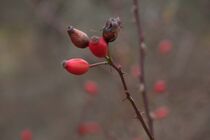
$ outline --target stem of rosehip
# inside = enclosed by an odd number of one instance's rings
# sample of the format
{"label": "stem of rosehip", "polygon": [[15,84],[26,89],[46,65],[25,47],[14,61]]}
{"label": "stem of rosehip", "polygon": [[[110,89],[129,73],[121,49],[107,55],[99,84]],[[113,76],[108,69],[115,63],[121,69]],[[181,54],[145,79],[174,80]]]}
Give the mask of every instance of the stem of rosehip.
{"label": "stem of rosehip", "polygon": [[93,63],[95,64],[90,64],[90,68],[95,67],[101,65],[105,65],[109,63],[106,61],[102,61],[104,62]]}
{"label": "stem of rosehip", "polygon": [[109,56],[105,57],[109,65],[115,69],[119,75],[123,86],[125,95],[126,95],[126,99],[128,99],[128,100],[132,106],[136,114],[137,119],[140,121],[144,129],[148,136],[149,136],[150,140],[154,140],[154,139],[149,130],[147,127],[147,126],[138,108],[137,107],[137,106],[134,100],[130,94],[128,90],[126,82],[124,76],[124,72],[123,74],[121,66],[116,66],[118,65],[114,64],[111,58],[112,57],[107,57]]}

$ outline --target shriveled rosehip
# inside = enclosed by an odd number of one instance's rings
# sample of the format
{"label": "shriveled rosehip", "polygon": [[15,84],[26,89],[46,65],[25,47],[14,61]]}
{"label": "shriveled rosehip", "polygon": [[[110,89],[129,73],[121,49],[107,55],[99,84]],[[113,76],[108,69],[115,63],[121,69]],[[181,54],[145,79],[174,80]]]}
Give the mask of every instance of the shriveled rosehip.
{"label": "shriveled rosehip", "polygon": [[81,75],[85,73],[89,70],[89,66],[88,62],[83,59],[79,58],[72,58],[74,59],[70,59],[63,62],[63,67],[69,72],[76,75]]}
{"label": "shriveled rosehip", "polygon": [[171,41],[167,39],[163,40],[159,43],[159,52],[162,54],[169,54],[171,51],[173,46]]}
{"label": "shriveled rosehip", "polygon": [[72,42],[76,47],[81,48],[86,48],[88,46],[89,42],[89,38],[87,34],[77,29],[72,26],[69,26],[67,31],[70,38]]}
{"label": "shriveled rosehip", "polygon": [[163,119],[167,117],[169,113],[169,109],[167,107],[163,106],[156,109],[156,110],[152,112],[151,117],[154,119],[158,120]]}
{"label": "shriveled rosehip", "polygon": [[79,126],[78,131],[79,135],[96,134],[99,133],[101,130],[101,125],[100,127],[99,123],[95,122],[84,122],[85,123],[81,123]]}
{"label": "shriveled rosehip", "polygon": [[88,80],[90,81],[86,81],[84,87],[85,90],[88,94],[93,95],[93,96],[98,94],[98,86],[96,82],[92,81]]}
{"label": "shriveled rosehip", "polygon": [[115,18],[110,18],[107,20],[105,25],[103,29],[103,38],[104,38],[106,42],[111,42],[115,40],[116,40],[117,36],[118,38],[118,33],[120,30],[121,26],[121,22],[119,17]]}
{"label": "shriveled rosehip", "polygon": [[94,36],[92,37],[91,38],[91,39],[89,43],[89,48],[92,53],[97,57],[103,57],[107,56],[108,52],[108,44],[106,42],[103,38],[104,37],[99,37],[101,38]]}
{"label": "shriveled rosehip", "polygon": [[159,80],[155,83],[154,87],[154,91],[157,93],[164,93],[166,90],[166,84],[164,80]]}
{"label": "shriveled rosehip", "polygon": [[32,132],[28,129],[26,129],[22,131],[21,134],[21,140],[32,140]]}

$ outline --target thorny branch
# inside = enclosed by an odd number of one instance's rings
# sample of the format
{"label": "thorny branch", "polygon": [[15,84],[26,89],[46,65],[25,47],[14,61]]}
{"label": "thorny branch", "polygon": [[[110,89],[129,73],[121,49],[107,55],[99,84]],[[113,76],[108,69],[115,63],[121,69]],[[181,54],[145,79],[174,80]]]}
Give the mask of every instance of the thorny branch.
{"label": "thorny branch", "polygon": [[148,136],[149,136],[150,140],[154,140],[154,139],[146,125],[146,124],[135,102],[129,92],[127,86],[124,76],[124,73],[122,71],[121,66],[117,66],[117,65],[113,63],[112,59],[110,57],[106,57],[106,59],[111,67],[112,67],[116,70],[120,77],[123,87],[124,91],[126,95],[126,97],[131,104],[137,116],[136,116],[139,121],[140,121],[144,129]]}

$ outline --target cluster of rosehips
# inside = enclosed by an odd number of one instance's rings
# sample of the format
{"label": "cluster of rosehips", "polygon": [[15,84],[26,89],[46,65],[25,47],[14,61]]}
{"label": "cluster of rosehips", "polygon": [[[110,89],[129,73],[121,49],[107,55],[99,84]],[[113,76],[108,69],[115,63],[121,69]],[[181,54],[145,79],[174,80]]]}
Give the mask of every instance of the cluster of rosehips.
{"label": "cluster of rosehips", "polygon": [[[121,24],[119,17],[117,18],[112,18],[108,19],[103,29],[103,32],[102,37],[94,36],[93,35],[90,39],[87,34],[77,29],[72,26],[68,27],[68,29],[67,31],[70,38],[72,42],[76,47],[81,48],[87,48],[87,46],[92,53],[92,54],[100,58],[104,58],[108,56],[108,43],[113,41],[117,38],[119,30],[120,30]],[[81,58],[72,58],[74,59],[65,60],[63,63],[63,67],[69,72],[76,75],[80,75],[85,73],[89,70],[90,66],[90,64],[85,60]]]}

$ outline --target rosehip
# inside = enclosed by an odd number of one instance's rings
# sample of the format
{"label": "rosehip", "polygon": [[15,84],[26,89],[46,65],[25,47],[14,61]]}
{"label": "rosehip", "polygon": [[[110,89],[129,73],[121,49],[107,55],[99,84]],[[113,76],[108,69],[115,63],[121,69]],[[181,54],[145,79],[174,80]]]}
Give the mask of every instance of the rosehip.
{"label": "rosehip", "polygon": [[139,77],[141,73],[140,74],[140,69],[138,65],[134,65],[132,66],[130,72],[131,70],[131,75],[134,77]]}
{"label": "rosehip", "polygon": [[167,107],[163,106],[158,108],[153,112],[152,113],[152,118],[155,119],[159,120],[164,118],[168,116],[169,112],[169,109]]}
{"label": "rosehip", "polygon": [[103,29],[103,38],[107,41],[105,42],[110,42],[114,41],[117,37],[118,36],[118,32],[120,31],[121,26],[121,22],[119,17],[115,18],[110,18],[107,20],[105,25]]}
{"label": "rosehip", "polygon": [[98,93],[98,88],[97,84],[93,81],[86,81],[85,85],[84,86],[85,91],[89,94],[92,95],[97,95]]}
{"label": "rosehip", "polygon": [[26,129],[22,131],[21,134],[21,140],[32,140],[32,132],[28,129]]}
{"label": "rosehip", "polygon": [[166,40],[162,40],[159,44],[159,52],[162,54],[167,54],[171,52],[172,48],[172,44],[170,40],[164,39]]}
{"label": "rosehip", "polygon": [[79,135],[80,135],[95,134],[100,132],[101,130],[101,126],[96,122],[83,122],[85,123],[81,123],[79,126],[78,131]]}
{"label": "rosehip", "polygon": [[70,38],[72,42],[76,47],[81,48],[86,48],[88,46],[89,42],[89,38],[87,34],[71,26],[69,26],[67,31]]}
{"label": "rosehip", "polygon": [[157,93],[161,93],[165,92],[166,88],[166,85],[164,80],[160,80],[156,82],[154,86],[154,91]]}
{"label": "rosehip", "polygon": [[108,44],[106,42],[103,38],[104,37],[99,37],[101,38],[94,36],[92,37],[91,38],[91,39],[89,43],[89,48],[92,53],[97,57],[103,57],[107,56],[108,52]]}
{"label": "rosehip", "polygon": [[80,75],[85,73],[89,70],[89,66],[88,62],[83,59],[79,58],[73,58],[75,59],[70,59],[63,62],[63,67],[69,72],[76,75]]}

